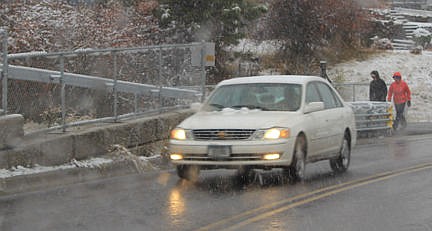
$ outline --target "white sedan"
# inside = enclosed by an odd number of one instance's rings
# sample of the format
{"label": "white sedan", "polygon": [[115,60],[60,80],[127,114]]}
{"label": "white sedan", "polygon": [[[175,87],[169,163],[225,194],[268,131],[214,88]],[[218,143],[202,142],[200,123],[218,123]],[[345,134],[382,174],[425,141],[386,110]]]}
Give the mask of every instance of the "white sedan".
{"label": "white sedan", "polygon": [[334,88],[323,78],[312,76],[279,75],[281,76],[262,76],[235,78],[220,82],[205,102],[201,105],[195,114],[186,119],[171,131],[169,150],[171,162],[176,166],[179,177],[190,180],[196,180],[200,170],[220,168],[237,169],[243,174],[248,174],[251,169],[265,169],[282,168],[292,180],[303,180],[305,176],[306,164],[322,160],[329,160],[332,171],[339,172],[344,172],[349,168],[351,151],[356,142],[355,118],[351,107],[346,104]]}

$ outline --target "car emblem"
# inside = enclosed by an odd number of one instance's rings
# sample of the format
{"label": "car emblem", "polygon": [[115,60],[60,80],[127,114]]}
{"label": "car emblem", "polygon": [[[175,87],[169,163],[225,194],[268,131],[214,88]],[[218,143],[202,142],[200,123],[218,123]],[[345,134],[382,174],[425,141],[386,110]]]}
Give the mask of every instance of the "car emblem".
{"label": "car emblem", "polygon": [[226,135],[224,131],[220,131],[217,133],[217,137],[221,139],[224,139]]}

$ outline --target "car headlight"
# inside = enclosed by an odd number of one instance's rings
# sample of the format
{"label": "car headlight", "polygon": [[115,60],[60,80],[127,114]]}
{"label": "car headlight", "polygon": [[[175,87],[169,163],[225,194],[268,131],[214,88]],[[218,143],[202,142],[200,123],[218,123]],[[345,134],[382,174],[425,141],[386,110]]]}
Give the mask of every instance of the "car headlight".
{"label": "car headlight", "polygon": [[290,136],[290,130],[287,128],[269,128],[271,129],[259,130],[257,131],[253,138],[254,139],[261,139],[272,140],[285,138],[289,138]]}
{"label": "car headlight", "polygon": [[185,129],[180,128],[176,128],[171,131],[170,136],[171,139],[180,140],[185,140],[190,138],[191,136],[190,131],[185,130]]}

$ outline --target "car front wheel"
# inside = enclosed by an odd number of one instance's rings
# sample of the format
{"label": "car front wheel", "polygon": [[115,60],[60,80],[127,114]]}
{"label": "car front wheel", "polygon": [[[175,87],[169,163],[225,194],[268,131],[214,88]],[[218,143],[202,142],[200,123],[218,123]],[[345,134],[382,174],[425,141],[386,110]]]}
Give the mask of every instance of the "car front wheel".
{"label": "car front wheel", "polygon": [[345,172],[348,168],[350,163],[351,150],[349,144],[349,140],[348,135],[345,135],[340,149],[339,156],[335,159],[331,159],[330,161],[330,165],[333,171],[337,173],[341,173]]}
{"label": "car front wheel", "polygon": [[302,181],[305,179],[306,165],[306,142],[304,136],[299,136],[296,141],[293,158],[293,160],[290,166],[287,170],[288,176],[289,177],[291,181]]}
{"label": "car front wheel", "polygon": [[180,178],[185,179],[191,181],[196,181],[198,178],[200,170],[198,166],[188,165],[179,165],[176,167],[177,173],[177,174]]}

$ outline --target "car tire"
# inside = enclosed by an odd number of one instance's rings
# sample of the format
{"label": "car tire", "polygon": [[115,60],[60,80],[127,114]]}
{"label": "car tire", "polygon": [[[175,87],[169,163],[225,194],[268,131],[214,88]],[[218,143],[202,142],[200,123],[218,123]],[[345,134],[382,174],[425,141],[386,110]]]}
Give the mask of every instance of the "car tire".
{"label": "car tire", "polygon": [[330,166],[333,171],[337,173],[341,173],[345,172],[348,168],[350,164],[351,150],[349,140],[349,136],[346,134],[344,137],[339,153],[339,156],[335,159],[330,159]]}
{"label": "car tire", "polygon": [[238,168],[237,173],[237,177],[243,182],[248,182],[253,178],[254,174],[253,169],[250,167],[246,166],[242,166]]}
{"label": "car tire", "polygon": [[304,136],[299,136],[296,141],[295,146],[292,163],[291,164],[287,171],[290,182],[304,181],[305,177],[306,169],[306,141]]}
{"label": "car tire", "polygon": [[185,179],[191,181],[197,181],[199,175],[200,169],[198,166],[190,165],[179,165],[176,167],[177,173],[177,174],[180,178]]}

